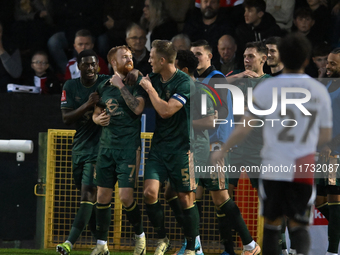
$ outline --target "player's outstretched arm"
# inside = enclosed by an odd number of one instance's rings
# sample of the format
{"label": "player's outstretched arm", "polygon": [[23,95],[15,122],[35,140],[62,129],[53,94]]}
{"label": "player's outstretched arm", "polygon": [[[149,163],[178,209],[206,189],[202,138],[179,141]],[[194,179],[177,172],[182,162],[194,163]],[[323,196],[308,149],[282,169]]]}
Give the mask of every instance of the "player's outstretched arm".
{"label": "player's outstretched arm", "polygon": [[143,77],[141,81],[140,80],[140,84],[148,94],[151,102],[153,106],[157,112],[160,116],[160,117],[164,119],[169,118],[172,116],[183,107],[183,104],[181,103],[177,100],[172,98],[167,102],[161,99],[158,94],[156,90],[154,89],[148,76],[147,77]]}
{"label": "player's outstretched arm", "polygon": [[210,129],[214,129],[214,115],[212,115],[201,119],[193,120],[193,128],[196,129],[203,130]]}
{"label": "player's outstretched arm", "polygon": [[78,120],[87,112],[91,110],[92,110],[95,105],[99,100],[99,96],[97,92],[92,92],[94,93],[91,93],[87,102],[82,105],[78,108],[74,110],[66,109],[62,109],[62,114],[63,122],[68,125],[69,125],[76,122]]}
{"label": "player's outstretched arm", "polygon": [[[252,130],[252,127],[248,125],[242,126],[243,125],[238,125],[231,134],[227,141],[223,144],[221,149],[220,151],[216,151],[211,157],[211,163],[214,165],[219,162],[222,162],[222,160],[229,149],[242,142]],[[241,120],[241,122],[248,123],[248,121],[252,118],[249,116],[244,116]]]}
{"label": "player's outstretched arm", "polygon": [[95,108],[94,112],[92,116],[92,119],[95,124],[102,126],[108,126],[110,122],[110,115],[106,114],[105,109],[101,107],[96,105]]}

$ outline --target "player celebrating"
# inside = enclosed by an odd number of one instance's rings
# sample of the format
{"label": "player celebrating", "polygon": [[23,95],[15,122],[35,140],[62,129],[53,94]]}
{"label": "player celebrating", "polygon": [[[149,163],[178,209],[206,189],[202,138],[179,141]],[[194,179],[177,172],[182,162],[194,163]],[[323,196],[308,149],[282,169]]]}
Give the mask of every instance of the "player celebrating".
{"label": "player celebrating", "polygon": [[[340,235],[340,190],[339,175],[338,171],[328,171],[326,178],[318,179],[316,206],[329,222],[328,225],[328,239],[329,243],[327,251],[327,255],[338,254]],[[321,149],[319,157],[319,162],[328,166],[333,165],[335,170],[335,164],[339,164],[340,146],[340,118],[339,114],[340,92],[340,84],[339,80],[340,74],[340,48],[335,48],[328,56],[327,70],[326,73],[328,77],[326,87],[332,100],[333,118],[334,125],[333,130],[332,139],[330,143],[329,143]]]}
{"label": "player celebrating", "polygon": [[133,197],[133,193],[137,182],[139,168],[141,139],[140,138],[141,123],[140,118],[144,108],[145,102],[144,97],[145,91],[138,85],[141,77],[130,87],[127,82],[127,74],[133,69],[132,54],[128,47],[124,45],[112,48],[108,54],[108,59],[114,70],[115,75],[109,80],[101,84],[98,88],[98,93],[101,98],[100,104],[97,104],[93,115],[93,121],[97,124],[103,126],[96,168],[96,180],[98,188],[97,221],[97,233],[98,238],[97,245],[91,255],[106,255],[105,250],[108,232],[111,220],[111,202],[113,189],[118,179],[119,194],[120,200],[124,207],[129,222],[133,225],[136,237],[136,245],[133,255],[142,255],[146,253],[146,244],[141,215],[139,208]]}
{"label": "player celebrating", "polygon": [[197,227],[199,218],[197,209],[194,205],[194,195],[195,183],[194,170],[189,168],[189,160],[192,160],[191,156],[189,135],[190,131],[190,105],[189,101],[190,93],[190,86],[194,86],[190,77],[175,67],[176,51],[171,42],[163,40],[155,40],[152,44],[149,61],[151,64],[153,73],[141,80],[140,84],[148,94],[152,104],[157,113],[156,118],[156,127],[152,141],[151,149],[144,174],[144,192],[146,207],[146,211],[152,224],[157,232],[159,240],[154,255],[162,255],[168,250],[170,243],[166,235],[164,224],[164,214],[158,199],[159,185],[169,178],[171,187],[178,193],[178,197],[183,210],[183,226],[184,234],[187,240],[187,246],[184,254],[194,254],[195,238],[198,234]]}
{"label": "player celebrating", "polygon": [[[62,94],[61,103],[62,116],[65,124],[76,124],[76,132],[73,143],[72,152],[72,168],[74,181],[77,188],[81,190],[81,204],[73,223],[71,230],[67,239],[63,244],[59,244],[56,248],[59,253],[65,255],[69,255],[74,244],[90,220],[90,228],[93,234],[95,233],[95,215],[91,216],[94,209],[94,204],[96,201],[96,188],[93,181],[94,166],[98,151],[98,144],[101,131],[101,128],[94,123],[91,118],[95,104],[100,100],[96,89],[101,82],[110,77],[105,75],[97,75],[98,65],[98,59],[96,53],[92,50],[84,50],[78,55],[77,59],[78,67],[80,71],[80,78],[69,80],[65,83]],[[105,250],[108,250],[106,245]]]}
{"label": "player celebrating", "polygon": [[[259,195],[261,199],[261,211],[265,220],[262,255],[269,255],[280,254],[277,245],[280,236],[280,232],[283,216],[288,216],[291,241],[291,245],[296,249],[297,254],[308,254],[310,243],[308,228],[310,218],[312,214],[311,210],[315,194],[313,183],[313,169],[305,167],[314,164],[314,156],[317,145],[325,144],[330,140],[332,127],[332,114],[330,98],[327,91],[323,85],[304,74],[304,69],[307,65],[310,56],[311,46],[307,39],[297,34],[291,34],[282,40],[278,48],[284,67],[283,74],[259,84],[253,93],[253,105],[260,110],[270,109],[272,105],[272,88],[276,87],[280,97],[282,89],[293,91],[300,87],[310,92],[311,97],[309,101],[303,104],[287,104],[285,109],[280,105],[272,113],[263,116],[263,120],[278,119],[292,124],[284,126],[276,123],[266,122],[263,129],[264,146],[261,152],[263,166],[281,166],[286,167],[293,166],[301,171],[288,170],[287,172],[281,171],[265,171],[263,167],[259,186]],[[223,151],[213,159],[218,160],[224,157],[225,151],[243,140],[253,128],[246,123],[245,127],[238,125],[228,140],[223,146]],[[285,93],[288,100],[301,100],[301,92]],[[253,113],[249,112],[242,120],[248,123],[253,117]],[[284,109],[288,114],[280,114]],[[299,124],[294,126],[292,119]],[[307,110],[302,113],[301,109]]]}

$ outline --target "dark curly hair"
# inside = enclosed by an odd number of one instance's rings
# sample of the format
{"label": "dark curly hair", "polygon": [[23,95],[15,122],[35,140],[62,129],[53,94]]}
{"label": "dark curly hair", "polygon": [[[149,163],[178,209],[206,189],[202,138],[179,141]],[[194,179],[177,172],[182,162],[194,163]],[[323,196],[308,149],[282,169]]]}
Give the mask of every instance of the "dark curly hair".
{"label": "dark curly hair", "polygon": [[182,69],[187,66],[189,75],[193,75],[194,72],[197,68],[198,64],[198,60],[195,56],[194,53],[189,50],[179,50],[177,53],[176,61],[177,60],[178,60],[177,65],[180,69]]}

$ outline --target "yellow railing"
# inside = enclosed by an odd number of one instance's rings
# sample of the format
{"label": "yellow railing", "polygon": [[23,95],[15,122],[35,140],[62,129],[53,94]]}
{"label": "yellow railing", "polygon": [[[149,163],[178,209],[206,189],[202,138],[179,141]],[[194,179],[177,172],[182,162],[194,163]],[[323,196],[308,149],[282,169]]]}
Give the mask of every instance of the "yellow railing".
{"label": "yellow railing", "polygon": [[[48,130],[46,180],[45,224],[44,239],[44,248],[54,248],[56,245],[65,241],[71,228],[77,209],[80,203],[80,193],[76,189],[73,183],[71,163],[71,147],[75,130]],[[109,231],[108,241],[110,250],[133,250],[134,246],[133,239],[133,229],[127,221],[118,197],[118,192],[115,192],[113,196],[112,210],[113,218]],[[246,180],[239,185],[234,199],[239,206],[253,237],[261,243],[262,237],[262,219],[258,219],[258,201],[256,192]],[[203,206],[203,215],[201,221],[201,237],[203,248],[205,253],[220,253],[224,250],[219,241],[219,236],[216,216],[213,204],[206,191],[204,198]],[[147,247],[148,251],[153,250],[156,245],[156,240],[153,229],[145,213],[142,194],[143,188],[143,176],[144,166],[151,143],[152,133],[141,133],[143,149],[142,154],[142,162],[140,170],[140,175],[136,192],[135,197],[143,214],[143,219],[144,229],[147,236]],[[168,230],[168,235],[172,243],[172,252],[181,246],[183,236],[170,209],[166,204],[162,195],[160,201],[164,204],[165,225]],[[91,235],[90,231],[85,230],[74,246],[75,249],[89,249],[95,246],[95,242]],[[240,251],[241,243],[235,235],[236,250]]]}

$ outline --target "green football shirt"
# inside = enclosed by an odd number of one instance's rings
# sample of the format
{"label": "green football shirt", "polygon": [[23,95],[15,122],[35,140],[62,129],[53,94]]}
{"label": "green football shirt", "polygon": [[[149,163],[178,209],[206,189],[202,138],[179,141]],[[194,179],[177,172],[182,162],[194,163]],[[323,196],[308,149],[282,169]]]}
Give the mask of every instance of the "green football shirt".
{"label": "green football shirt", "polygon": [[[206,117],[214,115],[214,107],[212,98],[210,97],[208,93],[212,94],[209,89],[200,82],[196,81],[195,84],[195,88],[196,88],[195,92],[190,99],[191,101],[191,111],[192,119],[195,120],[202,119]],[[210,149],[209,134],[207,129],[203,130],[194,128],[194,157],[198,159],[200,158],[204,158],[209,155]],[[202,100],[202,95],[206,95],[207,103],[207,114],[203,116],[201,112]]]}
{"label": "green football shirt", "polygon": [[[252,130],[245,140],[245,141],[240,145],[246,148],[252,149],[256,149],[261,150],[263,146],[263,134],[262,136],[263,128],[261,127],[257,127],[252,129]],[[247,101],[247,88],[252,86],[253,90],[257,85],[258,84],[263,81],[263,80],[272,77],[268,74],[265,74],[258,78],[250,78],[242,79],[247,82],[241,88],[245,97],[246,103]]]}
{"label": "green football shirt", "polygon": [[161,118],[156,111],[156,125],[152,141],[151,149],[170,154],[182,154],[188,152],[190,148],[190,88],[195,88],[192,79],[185,73],[177,69],[172,78],[165,82],[163,82],[160,74],[153,73],[149,74],[152,84],[161,99],[167,102],[172,98],[178,100],[183,106],[182,108],[169,118],[165,119]]}
{"label": "green football shirt", "polygon": [[[72,153],[80,155],[97,153],[98,149],[99,139],[101,131],[101,127],[95,124],[92,119],[94,108],[84,114],[76,123],[76,132],[73,143]],[[90,94],[96,91],[98,86],[102,81],[106,80],[111,76],[105,75],[98,75],[97,81],[90,87],[86,87],[81,83],[80,78],[68,80],[64,85],[62,94],[61,103],[61,109],[75,110],[88,101]]]}
{"label": "green football shirt", "polygon": [[[97,91],[101,98],[101,104],[106,106],[106,112],[111,115],[110,124],[102,129],[102,134],[100,140],[100,146],[104,148],[117,149],[132,149],[136,150],[141,143],[140,135],[141,129],[141,115],[136,115],[127,105],[119,89],[110,84],[109,81],[103,81],[98,87]],[[140,76],[135,84],[132,86],[125,84],[131,94],[136,97],[145,97],[145,91],[139,84],[142,77]]]}

